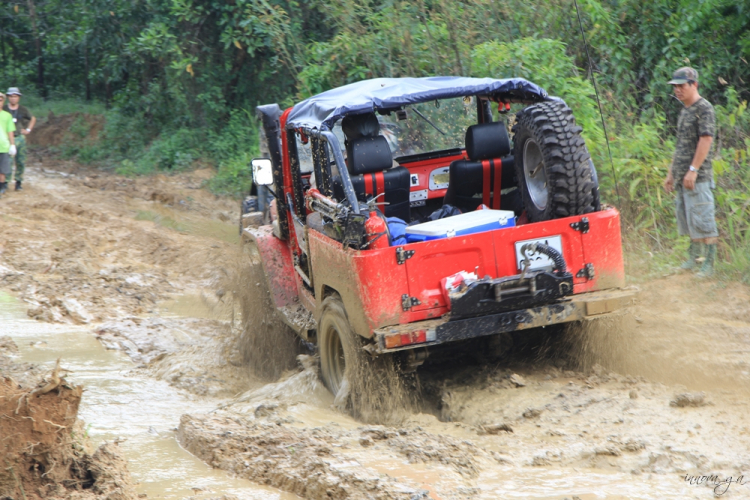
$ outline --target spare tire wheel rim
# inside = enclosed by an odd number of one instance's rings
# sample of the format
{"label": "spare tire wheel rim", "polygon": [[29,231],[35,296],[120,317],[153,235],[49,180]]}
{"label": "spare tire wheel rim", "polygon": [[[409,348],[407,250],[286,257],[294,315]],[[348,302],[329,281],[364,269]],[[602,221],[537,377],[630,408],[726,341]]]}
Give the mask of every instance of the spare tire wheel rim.
{"label": "spare tire wheel rim", "polygon": [[527,189],[532,202],[538,210],[542,211],[546,209],[548,198],[548,190],[546,172],[544,166],[542,151],[533,139],[527,139],[523,148],[523,168]]}

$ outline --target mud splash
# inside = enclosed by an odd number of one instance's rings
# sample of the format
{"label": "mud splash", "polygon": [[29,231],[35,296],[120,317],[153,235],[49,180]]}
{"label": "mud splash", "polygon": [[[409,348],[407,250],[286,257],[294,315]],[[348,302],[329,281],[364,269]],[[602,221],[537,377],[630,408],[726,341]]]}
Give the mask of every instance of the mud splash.
{"label": "mud splash", "polygon": [[280,320],[272,301],[257,249],[254,243],[248,243],[233,254],[226,264],[225,271],[220,274],[216,282],[216,287],[230,292],[228,299],[237,304],[233,308],[239,311],[240,322],[237,331],[237,346],[244,362],[256,376],[268,381],[276,380],[285,371],[294,368],[296,356],[308,351],[292,329]]}
{"label": "mud splash", "polygon": [[688,275],[680,275],[653,282],[645,286],[640,295],[640,305],[629,314],[585,323],[582,328],[568,330],[563,342],[573,366],[580,371],[589,372],[597,362],[609,371],[643,377],[651,381],[672,385],[682,385],[692,390],[730,390],[735,394],[750,395],[750,294],[747,288],[737,284],[727,284],[696,281]]}
{"label": "mud splash", "polygon": [[[644,307],[638,306],[631,317],[618,317],[586,324],[583,330],[535,332],[536,338],[516,339],[515,346],[491,363],[483,356],[466,356],[451,362],[428,363],[418,372],[421,407],[396,426],[365,426],[336,407],[320,383],[315,362],[303,357],[297,370],[287,372],[279,381],[247,392],[208,415],[192,414],[181,419],[179,439],[189,450],[215,466],[316,499],[323,484],[342,498],[367,498],[375,484],[383,498],[402,498],[463,499],[526,498],[546,499],[579,498],[701,498],[714,495],[711,488],[687,483],[684,475],[710,473],[736,478],[750,470],[750,436],[742,359],[739,355],[712,378],[694,377],[695,367],[668,362],[659,367],[650,366],[658,355],[683,338],[684,330],[668,324],[657,309],[644,331]],[[734,339],[729,343],[706,331],[703,339],[693,338],[709,354],[718,355],[729,346],[742,352],[750,342],[748,326],[737,319]],[[320,462],[320,474],[330,479],[330,483],[297,484],[292,478],[309,473],[308,464]],[[721,497],[745,498],[748,486],[733,485]],[[739,390],[720,385],[731,372]],[[275,451],[261,452],[264,435]],[[661,348],[645,356],[642,343]],[[714,385],[704,394],[695,394],[707,381]],[[677,279],[673,287],[676,296],[684,285]],[[707,316],[702,321],[723,323],[723,319]],[[371,482],[374,473],[380,473],[380,482]],[[259,461],[267,465],[263,470],[254,467]],[[670,288],[657,283],[658,290]]]}

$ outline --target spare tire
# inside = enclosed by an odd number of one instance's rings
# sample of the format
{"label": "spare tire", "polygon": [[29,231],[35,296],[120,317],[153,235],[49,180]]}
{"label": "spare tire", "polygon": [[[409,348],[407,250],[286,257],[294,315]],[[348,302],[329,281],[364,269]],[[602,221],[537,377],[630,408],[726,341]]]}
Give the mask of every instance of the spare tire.
{"label": "spare tire", "polygon": [[562,101],[547,101],[526,107],[517,114],[514,128],[514,155],[517,178],[529,220],[535,222],[589,213],[597,210],[594,196],[598,189],[591,167],[589,154],[581,134],[582,128],[576,125],[571,109]]}

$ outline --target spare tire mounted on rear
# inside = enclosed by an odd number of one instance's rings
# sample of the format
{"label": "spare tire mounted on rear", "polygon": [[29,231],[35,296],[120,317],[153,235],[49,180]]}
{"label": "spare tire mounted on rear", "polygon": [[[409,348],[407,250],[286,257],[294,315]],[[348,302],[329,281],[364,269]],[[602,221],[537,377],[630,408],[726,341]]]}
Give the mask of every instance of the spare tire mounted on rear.
{"label": "spare tire mounted on rear", "polygon": [[597,209],[595,197],[598,187],[592,175],[589,152],[581,135],[582,128],[576,125],[572,112],[565,103],[558,101],[548,101],[529,106],[518,113],[514,127],[514,152],[516,172],[526,211],[531,223],[593,212]]}

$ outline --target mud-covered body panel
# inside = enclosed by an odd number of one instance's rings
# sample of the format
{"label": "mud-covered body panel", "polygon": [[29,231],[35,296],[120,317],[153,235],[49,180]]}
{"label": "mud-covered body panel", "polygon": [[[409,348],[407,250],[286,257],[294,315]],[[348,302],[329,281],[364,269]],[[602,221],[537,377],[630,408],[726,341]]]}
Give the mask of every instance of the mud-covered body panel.
{"label": "mud-covered body panel", "polygon": [[286,242],[275,237],[272,232],[272,226],[268,225],[255,228],[244,228],[244,237],[250,239],[257,245],[272,300],[277,309],[296,304],[299,301],[291,252]]}
{"label": "mud-covered body panel", "polygon": [[[573,277],[574,294],[624,286],[624,272],[620,239],[619,213],[612,209],[591,214],[456,237],[372,250],[359,251],[348,248],[316,231],[308,231],[316,300],[320,305],[327,289],[333,289],[342,296],[351,325],[358,334],[370,338],[374,330],[387,326],[414,322],[440,317],[449,312],[449,307],[441,290],[441,279],[461,271],[473,272],[493,278],[520,274],[515,251],[515,242],[560,235],[564,258]],[[585,269],[594,270],[587,276]],[[404,297],[410,302],[404,305]]]}

